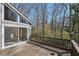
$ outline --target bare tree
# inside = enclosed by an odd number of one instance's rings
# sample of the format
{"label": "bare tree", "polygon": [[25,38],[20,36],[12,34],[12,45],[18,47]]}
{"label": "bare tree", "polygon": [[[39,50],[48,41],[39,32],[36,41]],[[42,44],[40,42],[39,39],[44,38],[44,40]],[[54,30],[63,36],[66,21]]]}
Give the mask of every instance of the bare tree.
{"label": "bare tree", "polygon": [[62,39],[63,30],[64,28],[65,16],[67,10],[67,6],[64,4],[62,4],[64,9],[63,18],[62,25],[61,32],[61,36],[60,36]]}

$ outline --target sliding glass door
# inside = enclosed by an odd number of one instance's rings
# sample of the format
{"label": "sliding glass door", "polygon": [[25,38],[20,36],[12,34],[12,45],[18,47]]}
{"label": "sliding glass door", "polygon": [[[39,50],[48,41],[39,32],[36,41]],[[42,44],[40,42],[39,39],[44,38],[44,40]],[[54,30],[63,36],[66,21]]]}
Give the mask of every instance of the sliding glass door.
{"label": "sliding glass door", "polygon": [[27,40],[27,28],[23,28],[13,27],[5,26],[4,29],[5,36],[4,41],[4,45],[7,46],[19,43],[19,42],[23,42]]}
{"label": "sliding glass door", "polygon": [[4,45],[6,46],[11,45],[18,43],[18,28],[16,27],[9,27],[5,26],[4,29],[5,33],[4,31],[5,34],[5,38],[4,43],[5,41]]}
{"label": "sliding glass door", "polygon": [[27,28],[19,28],[19,40],[20,42],[28,40],[27,39]]}

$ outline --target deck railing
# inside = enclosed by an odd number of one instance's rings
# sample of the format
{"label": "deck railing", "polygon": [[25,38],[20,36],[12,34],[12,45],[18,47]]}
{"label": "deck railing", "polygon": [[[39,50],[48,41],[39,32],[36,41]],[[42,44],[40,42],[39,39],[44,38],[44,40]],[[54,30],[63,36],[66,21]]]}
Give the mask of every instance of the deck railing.
{"label": "deck railing", "polygon": [[71,55],[74,56],[79,56],[79,47],[77,43],[73,40],[71,40],[71,45],[72,43],[71,48]]}
{"label": "deck railing", "polygon": [[70,51],[71,55],[74,56],[79,56],[79,47],[77,41],[73,40],[64,39],[56,38],[45,37],[39,36],[32,36],[32,41],[38,42],[44,44],[54,47],[55,47],[63,49]]}
{"label": "deck railing", "polygon": [[68,50],[71,50],[71,40],[67,39],[63,39],[55,38],[46,37],[38,36],[32,36],[32,41],[39,42],[43,44],[49,45],[55,47]]}

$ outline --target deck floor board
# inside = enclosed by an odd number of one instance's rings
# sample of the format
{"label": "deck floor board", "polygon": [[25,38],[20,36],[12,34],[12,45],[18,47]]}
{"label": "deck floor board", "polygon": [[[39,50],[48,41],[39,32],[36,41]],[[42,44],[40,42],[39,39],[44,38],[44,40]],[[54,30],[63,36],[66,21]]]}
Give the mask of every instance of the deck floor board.
{"label": "deck floor board", "polygon": [[[33,44],[29,43],[24,43],[19,45],[18,45],[14,47],[9,48],[2,50],[0,50],[0,56],[53,56],[49,53],[55,53],[57,56],[57,53],[53,51],[49,50],[46,49]],[[52,47],[46,46],[45,47],[51,48]],[[56,50],[55,49],[55,47],[54,49],[53,46],[52,49]],[[63,50],[62,49],[62,51],[63,51]]]}
{"label": "deck floor board", "polygon": [[5,49],[4,50],[0,50],[0,56],[50,56],[50,54],[52,51],[47,50],[43,48],[39,47],[29,43],[23,43],[25,44],[21,44],[17,46]]}

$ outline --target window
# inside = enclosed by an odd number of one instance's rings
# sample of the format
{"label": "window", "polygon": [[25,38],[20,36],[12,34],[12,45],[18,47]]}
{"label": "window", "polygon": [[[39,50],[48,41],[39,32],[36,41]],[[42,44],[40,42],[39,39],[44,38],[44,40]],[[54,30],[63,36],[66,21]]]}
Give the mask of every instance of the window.
{"label": "window", "polygon": [[17,22],[18,21],[17,16],[18,15],[5,6],[4,7],[4,20],[13,21]]}
{"label": "window", "polygon": [[20,23],[26,23],[27,25],[27,21],[21,18],[20,19]]}
{"label": "window", "polygon": [[19,16],[19,15],[15,13],[11,10],[5,6],[4,7],[4,20],[12,21],[16,22],[20,21],[20,23],[26,23],[27,25],[27,21]]}
{"label": "window", "polygon": [[3,41],[5,41],[4,45],[6,46],[11,45],[18,43],[18,28],[16,27],[7,27],[5,26],[4,32],[5,30],[4,34],[5,32],[5,40]]}
{"label": "window", "polygon": [[27,28],[19,28],[19,41],[21,42],[27,40]]}
{"label": "window", "polygon": [[9,27],[5,26],[4,30],[5,32],[4,31],[5,35],[4,43],[5,41],[4,45],[7,46],[11,45],[16,44],[19,42],[22,42],[27,40],[27,28],[23,28],[13,27]]}

